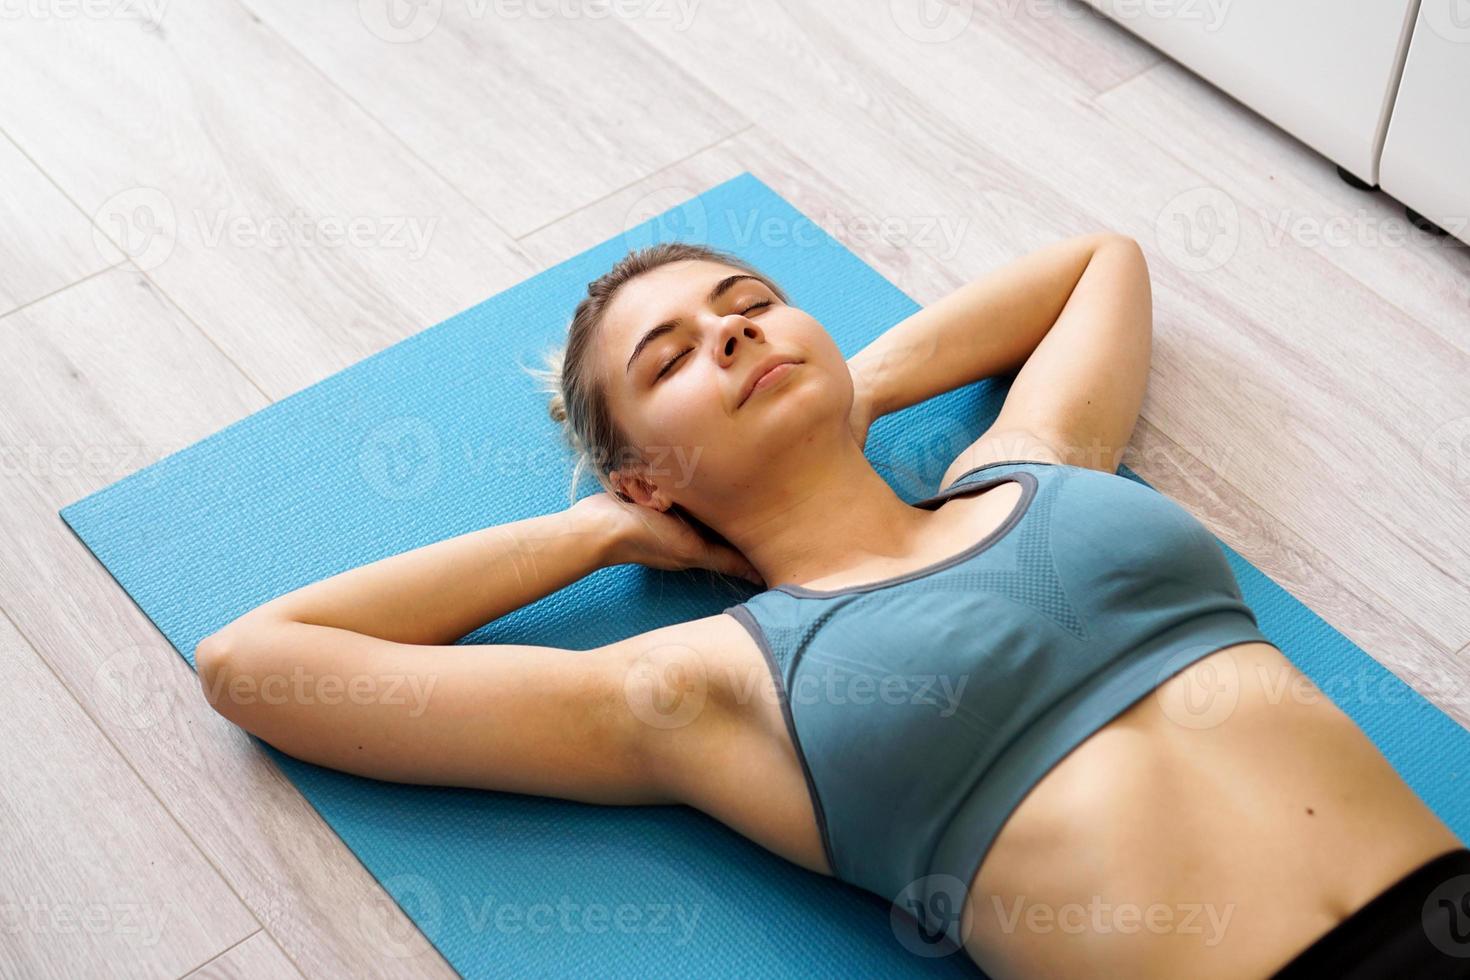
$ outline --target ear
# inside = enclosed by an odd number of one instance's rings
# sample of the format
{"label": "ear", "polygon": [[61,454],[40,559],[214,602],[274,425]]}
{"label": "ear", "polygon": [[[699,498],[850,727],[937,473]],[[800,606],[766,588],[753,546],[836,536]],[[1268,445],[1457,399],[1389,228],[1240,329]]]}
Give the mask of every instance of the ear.
{"label": "ear", "polygon": [[641,475],[629,470],[614,470],[609,475],[609,479],[616,491],[632,502],[644,506],[661,511],[667,510],[672,503],[657,487]]}

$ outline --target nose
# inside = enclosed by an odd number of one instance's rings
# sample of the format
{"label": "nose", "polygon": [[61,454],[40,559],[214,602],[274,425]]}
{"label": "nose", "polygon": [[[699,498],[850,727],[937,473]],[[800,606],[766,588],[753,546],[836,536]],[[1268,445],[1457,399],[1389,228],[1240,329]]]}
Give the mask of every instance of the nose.
{"label": "nose", "polygon": [[733,358],[741,343],[764,343],[765,339],[762,329],[752,320],[738,313],[733,313],[720,318],[718,336],[722,358],[727,360]]}

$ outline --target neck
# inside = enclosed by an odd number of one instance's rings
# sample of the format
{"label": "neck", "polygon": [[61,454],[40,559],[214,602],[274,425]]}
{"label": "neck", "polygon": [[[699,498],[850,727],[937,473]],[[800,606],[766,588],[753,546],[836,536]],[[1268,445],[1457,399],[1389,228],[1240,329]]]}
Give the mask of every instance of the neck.
{"label": "neck", "polygon": [[875,557],[898,557],[911,551],[918,532],[933,515],[901,500],[871,465],[853,439],[838,441],[829,452],[818,452],[809,442],[790,453],[763,462],[759,483],[734,489],[727,503],[734,515],[720,522],[720,533],[749,559],[770,588],[782,584],[803,584],[854,569]]}

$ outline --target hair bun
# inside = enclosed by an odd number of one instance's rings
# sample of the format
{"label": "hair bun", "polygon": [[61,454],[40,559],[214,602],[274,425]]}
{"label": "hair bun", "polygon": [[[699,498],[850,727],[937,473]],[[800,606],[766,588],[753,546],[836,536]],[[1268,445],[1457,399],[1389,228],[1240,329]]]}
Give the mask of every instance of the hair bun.
{"label": "hair bun", "polygon": [[548,413],[551,419],[560,424],[565,424],[567,420],[567,415],[564,396],[560,393],[556,393],[551,396],[548,405]]}

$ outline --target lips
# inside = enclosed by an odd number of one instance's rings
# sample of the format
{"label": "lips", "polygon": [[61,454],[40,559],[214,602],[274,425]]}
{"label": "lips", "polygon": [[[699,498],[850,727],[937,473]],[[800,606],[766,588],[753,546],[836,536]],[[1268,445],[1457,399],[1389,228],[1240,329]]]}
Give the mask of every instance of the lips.
{"label": "lips", "polygon": [[800,363],[799,359],[787,356],[778,356],[769,358],[759,363],[753,370],[742,387],[741,394],[737,408],[743,405],[748,399],[761,379],[772,370],[784,364],[793,364]]}

